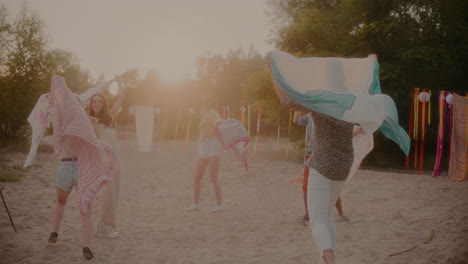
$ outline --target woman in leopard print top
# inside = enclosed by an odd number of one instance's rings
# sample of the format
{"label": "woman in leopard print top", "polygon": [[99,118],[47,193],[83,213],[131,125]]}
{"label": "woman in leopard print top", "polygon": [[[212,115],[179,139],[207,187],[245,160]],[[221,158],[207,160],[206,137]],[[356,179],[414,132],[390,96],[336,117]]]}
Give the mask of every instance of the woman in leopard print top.
{"label": "woman in leopard print top", "polygon": [[312,145],[313,145],[312,153],[306,165],[310,168],[307,195],[307,201],[310,218],[310,225],[314,240],[320,250],[322,256],[326,263],[334,263],[336,247],[336,231],[333,216],[333,207],[339,197],[350,171],[354,158],[352,139],[355,133],[363,131],[359,130],[354,133],[355,124],[335,119],[326,115],[310,110],[291,101],[286,104],[295,110],[311,112],[314,124],[313,127]]}

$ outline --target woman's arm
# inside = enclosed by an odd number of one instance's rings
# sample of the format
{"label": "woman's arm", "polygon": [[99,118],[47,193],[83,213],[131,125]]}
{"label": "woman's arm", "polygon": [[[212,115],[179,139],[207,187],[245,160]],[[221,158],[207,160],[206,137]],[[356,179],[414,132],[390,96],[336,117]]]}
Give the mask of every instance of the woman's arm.
{"label": "woman's arm", "polygon": [[118,82],[119,88],[119,92],[118,97],[112,108],[111,108],[109,112],[115,122],[117,117],[118,112],[122,105],[125,93],[124,94],[124,89],[121,84],[122,83]]}
{"label": "woman's arm", "polygon": [[352,136],[354,137],[361,134],[365,134],[364,130],[359,126],[357,125],[356,124],[353,128],[353,132]]}

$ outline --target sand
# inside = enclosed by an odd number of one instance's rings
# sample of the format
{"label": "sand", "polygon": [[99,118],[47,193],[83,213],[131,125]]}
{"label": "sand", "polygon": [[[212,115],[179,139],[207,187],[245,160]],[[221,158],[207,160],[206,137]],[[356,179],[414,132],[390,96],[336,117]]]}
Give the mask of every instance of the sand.
{"label": "sand", "polygon": [[[203,180],[201,198],[201,211],[186,211],[192,202],[193,172],[196,160],[196,143],[192,143],[188,151],[183,141],[159,143],[151,153],[137,153],[134,140],[121,141],[121,157],[122,163],[120,211],[120,238],[115,240],[92,237],[92,249],[97,258],[87,262],[82,256],[79,236],[80,226],[76,192],[72,193],[68,201],[57,244],[47,244],[51,226],[52,205],[55,199],[55,176],[58,160],[49,153],[39,153],[34,166],[26,171],[26,176],[17,182],[0,184],[18,232],[13,231],[4,207],[0,205],[0,263],[207,263],[319,263],[319,252],[315,246],[307,223],[297,222],[297,218],[303,215],[301,183],[288,183],[303,174],[301,162],[283,159],[283,152],[276,152],[274,144],[260,144],[256,157],[250,156],[251,171],[246,175],[235,161],[231,152],[224,153],[221,161],[220,174],[225,212],[213,213],[209,210],[215,205],[213,190],[207,174]],[[337,258],[343,263],[468,263],[468,183],[455,183],[440,177],[435,179],[427,175],[408,174],[362,170],[345,186],[342,196],[345,213],[350,218],[350,222],[337,222]],[[0,157],[7,157],[14,164],[21,165],[27,155],[23,153],[10,153],[0,149]],[[100,211],[98,196],[93,203],[95,229]],[[407,252],[393,256],[389,255],[411,249]]]}

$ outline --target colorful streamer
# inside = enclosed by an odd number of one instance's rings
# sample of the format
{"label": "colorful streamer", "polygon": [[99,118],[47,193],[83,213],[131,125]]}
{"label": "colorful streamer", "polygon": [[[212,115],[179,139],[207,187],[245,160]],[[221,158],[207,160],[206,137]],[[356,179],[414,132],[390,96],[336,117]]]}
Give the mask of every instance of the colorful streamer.
{"label": "colorful streamer", "polygon": [[[412,91],[411,95],[410,112],[409,122],[408,131],[408,135],[411,139],[412,138],[413,126],[414,103],[415,103],[414,99],[415,93],[415,88],[413,88]],[[405,169],[409,169],[410,152],[408,155],[406,157],[405,165]]]}
{"label": "colorful streamer", "polygon": [[291,108],[289,114],[288,131],[288,139],[285,152],[285,160],[289,159],[288,158],[289,151],[290,145],[290,138],[292,126],[293,112],[293,111]]}
{"label": "colorful streamer", "polygon": [[250,130],[251,124],[251,110],[250,103],[247,108],[248,114],[248,121],[247,119],[248,125],[247,123],[248,127],[248,133],[250,139],[251,133],[251,128]]}
{"label": "colorful streamer", "polygon": [[468,134],[468,98],[453,93],[453,102],[451,106],[452,114],[452,125],[453,123],[451,134],[451,148],[450,153],[449,168],[448,172],[449,178],[459,182],[467,181],[468,179]]}
{"label": "colorful streamer", "polygon": [[191,117],[192,113],[190,109],[188,109],[187,114],[187,121],[188,123],[186,132],[185,143],[185,150],[188,151],[190,147],[189,141],[190,137],[191,120]]}
{"label": "colorful streamer", "polygon": [[418,153],[418,133],[419,113],[419,97],[418,99],[419,92],[419,88],[415,88],[414,105],[414,119],[413,134],[413,138],[415,141],[415,145],[414,150],[415,148],[414,157],[414,169],[417,169]]}
{"label": "colorful streamer", "polygon": [[177,138],[178,134],[179,126],[181,115],[181,109],[179,109],[178,114],[177,121],[175,129],[175,133],[172,146],[174,149],[175,145]]}
{"label": "colorful streamer", "polygon": [[423,100],[421,100],[421,138],[420,153],[419,170],[419,174],[421,175],[423,170],[424,158],[424,154],[426,137],[425,136],[426,132],[426,128],[427,104],[426,99],[424,95],[428,92],[426,88],[424,88],[422,94],[423,92]]}
{"label": "colorful streamer", "polygon": [[257,123],[256,136],[255,141],[253,154],[255,155],[257,151],[258,135],[259,137],[260,129],[261,118],[262,110],[262,106],[260,103],[258,106],[258,110]]}
{"label": "colorful streamer", "polygon": [[433,177],[440,176],[441,164],[441,162],[444,150],[445,127],[446,125],[445,123],[447,111],[446,96],[447,92],[445,91],[439,91],[438,104],[439,121],[438,126],[437,142],[436,149],[436,159],[433,173],[432,175]]}
{"label": "colorful streamer", "polygon": [[281,123],[280,125],[281,120],[278,121],[277,137],[276,151],[279,151],[280,143],[280,139],[281,127]]}

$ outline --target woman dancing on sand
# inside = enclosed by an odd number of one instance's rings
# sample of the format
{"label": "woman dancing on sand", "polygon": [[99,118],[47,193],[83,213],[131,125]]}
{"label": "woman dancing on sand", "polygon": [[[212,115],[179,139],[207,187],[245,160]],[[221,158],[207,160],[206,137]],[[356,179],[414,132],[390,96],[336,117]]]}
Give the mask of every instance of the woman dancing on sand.
{"label": "woman dancing on sand", "polygon": [[[312,144],[313,120],[312,115],[313,114],[309,113],[302,115],[302,113],[298,111],[295,111],[293,119],[293,122],[297,124],[302,126],[306,126],[307,148],[306,153],[304,157],[305,164],[304,169],[302,191],[303,189],[303,196],[305,208],[305,212],[304,216],[300,217],[298,221],[309,221],[309,214],[307,204],[308,204],[307,200],[307,196],[309,172],[309,168],[307,164],[308,160],[312,153],[313,146]],[[340,197],[338,197],[335,206],[338,212],[340,222],[341,221],[349,221],[349,218],[343,214],[342,202]]]}
{"label": "woman dancing on sand", "polygon": [[310,219],[310,225],[314,240],[320,251],[320,255],[327,264],[335,264],[336,244],[336,235],[335,224],[333,220],[333,208],[343,188],[345,181],[355,174],[363,158],[369,153],[373,146],[372,133],[380,127],[384,135],[398,143],[405,154],[409,153],[409,146],[410,140],[405,130],[398,125],[398,114],[393,100],[388,96],[381,94],[378,76],[378,64],[375,55],[371,55],[366,58],[358,59],[323,58],[296,58],[286,53],[278,51],[268,53],[268,59],[274,87],[283,104],[299,111],[310,112],[313,118],[312,154],[306,164],[310,168],[309,175],[307,202]]}
{"label": "woman dancing on sand", "polygon": [[222,150],[222,146],[215,133],[215,124],[218,122],[223,120],[216,109],[216,105],[214,99],[210,96],[205,96],[202,100],[202,116],[200,124],[200,135],[198,159],[195,173],[194,188],[194,203],[188,210],[199,210],[199,203],[201,187],[201,182],[206,168],[209,167],[209,174],[214,190],[216,198],[216,206],[212,208],[212,212],[219,212],[224,210],[221,197],[221,187],[218,180],[218,176],[220,157]]}
{"label": "woman dancing on sand", "polygon": [[[66,203],[73,186],[78,192],[79,205],[81,216],[81,240],[84,257],[88,260],[95,257],[90,249],[90,241],[92,229],[91,213],[92,209],[91,201],[103,183],[111,179],[115,160],[114,154],[108,146],[100,144],[95,134],[92,126],[83,108],[81,100],[68,89],[63,78],[55,74],[52,78],[51,91],[45,96],[46,100],[40,100],[31,114],[34,119],[41,119],[42,125],[50,123],[48,117],[51,119],[54,133],[55,151],[59,156],[60,163],[57,171],[56,184],[56,199],[53,211],[52,231],[47,242],[52,243],[57,243],[59,229],[64,213]],[[33,134],[40,134],[39,128],[36,122],[32,122]],[[44,107],[39,106],[44,102]]]}
{"label": "woman dancing on sand", "polygon": [[113,176],[112,180],[102,185],[100,193],[101,197],[101,216],[98,224],[97,233],[98,237],[111,238],[115,238],[119,237],[117,225],[118,202],[119,192],[120,178],[119,147],[117,137],[117,132],[115,126],[115,122],[117,119],[118,112],[122,104],[124,96],[123,88],[119,81],[119,94],[117,99],[112,108],[108,109],[108,106],[106,98],[101,92],[91,97],[89,109],[88,113],[92,121],[97,136],[100,141],[111,146],[116,157],[116,161],[113,170]]}

